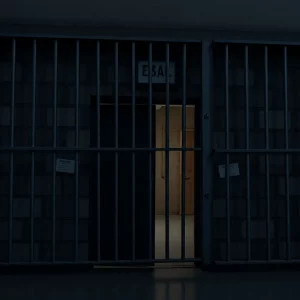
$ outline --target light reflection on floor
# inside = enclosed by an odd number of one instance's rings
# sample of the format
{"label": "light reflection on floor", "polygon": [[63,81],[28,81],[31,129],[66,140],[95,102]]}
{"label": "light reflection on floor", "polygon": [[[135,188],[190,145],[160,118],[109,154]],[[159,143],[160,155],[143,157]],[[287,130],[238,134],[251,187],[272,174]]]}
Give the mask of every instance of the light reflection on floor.
{"label": "light reflection on floor", "polygon": [[[177,259],[181,258],[181,216],[175,215],[171,215],[169,218],[169,235],[170,241],[169,245],[170,249],[170,258]],[[155,259],[161,259],[165,258],[165,217],[161,215],[156,216],[155,231]],[[194,216],[185,216],[185,250],[186,258],[194,258]]]}

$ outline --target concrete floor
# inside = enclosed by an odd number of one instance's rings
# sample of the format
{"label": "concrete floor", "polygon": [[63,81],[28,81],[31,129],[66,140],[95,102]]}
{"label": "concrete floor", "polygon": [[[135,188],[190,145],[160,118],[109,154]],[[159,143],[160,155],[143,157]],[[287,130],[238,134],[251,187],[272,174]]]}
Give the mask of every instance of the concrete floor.
{"label": "concrete floor", "polygon": [[[170,258],[176,259],[177,258],[181,258],[181,216],[175,215],[170,215],[169,220],[170,254]],[[155,259],[161,259],[165,258],[165,217],[161,215],[157,215],[155,225]],[[186,229],[185,232],[185,248],[186,258],[194,258],[194,216],[186,216],[185,221],[185,225]]]}
{"label": "concrete floor", "polygon": [[[0,299],[7,300],[31,299],[36,300],[119,300],[123,299],[138,300],[200,300],[213,300],[217,299],[244,300],[279,300],[300,299],[299,285],[300,281],[300,272],[268,272],[214,273],[204,272],[194,267],[177,268],[157,266],[153,269],[100,269],[93,273],[71,273],[11,275],[0,275]],[[170,243],[171,257],[180,255],[180,217],[175,216],[170,218]],[[157,240],[157,256],[164,256],[164,217],[158,217],[156,222]],[[187,217],[187,256],[192,256],[193,217]]]}
{"label": "concrete floor", "polygon": [[300,273],[296,272],[272,273],[204,273],[195,268],[175,269],[164,269],[158,268],[152,271],[118,271],[104,270],[100,273],[94,274],[37,275],[0,275],[0,295],[3,300],[35,299],[52,300],[118,300],[123,299],[142,300],[202,300],[207,299],[212,300],[216,299],[245,300],[249,299],[280,300],[299,299],[300,295],[299,283],[300,279]]}

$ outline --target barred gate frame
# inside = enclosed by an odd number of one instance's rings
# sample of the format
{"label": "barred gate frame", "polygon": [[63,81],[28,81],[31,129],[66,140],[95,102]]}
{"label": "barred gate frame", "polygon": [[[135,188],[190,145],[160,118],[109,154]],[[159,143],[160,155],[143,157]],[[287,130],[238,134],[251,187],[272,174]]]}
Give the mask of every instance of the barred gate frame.
{"label": "barred gate frame", "polygon": [[[9,153],[10,161],[9,225],[8,232],[8,262],[1,262],[0,266],[11,265],[49,265],[98,264],[140,264],[160,262],[192,262],[199,263],[201,258],[186,259],[183,251],[181,259],[169,259],[168,237],[166,241],[166,259],[149,259],[142,261],[131,260],[129,261],[102,261],[99,258],[99,243],[98,246],[98,261],[77,261],[78,253],[78,188],[79,181],[78,168],[78,160],[80,152],[98,153],[99,158],[99,152],[109,150],[100,148],[98,140],[96,148],[79,148],[79,105],[79,50],[80,40],[85,38],[77,38],[71,37],[72,40],[76,40],[76,95],[75,103],[76,107],[75,118],[76,133],[75,136],[75,147],[58,147],[56,143],[56,126],[54,125],[54,141],[53,147],[37,147],[34,142],[35,138],[35,109],[36,87],[36,69],[37,41],[40,37],[25,35],[26,39],[32,40],[33,44],[33,51],[32,55],[33,59],[32,89],[33,95],[32,112],[33,116],[32,123],[32,143],[30,147],[19,147],[14,145],[15,100],[16,56],[16,41],[24,36],[7,34],[5,37],[11,38],[12,44],[12,60],[11,117],[11,130],[10,134],[11,142],[10,147],[0,147],[0,153]],[[75,196],[76,200],[75,223],[75,260],[59,262],[55,259],[55,198],[55,171],[53,175],[53,190],[52,194],[53,202],[52,258],[52,262],[39,262],[34,260],[34,212],[35,166],[34,162],[35,153],[51,152],[53,159],[53,167],[55,169],[56,153],[60,152],[65,153],[74,151],[76,155],[75,177],[76,181]],[[31,246],[29,262],[15,262],[12,257],[13,211],[12,200],[13,202],[14,160],[14,153],[26,153],[31,153],[31,211],[30,232]],[[198,247],[198,253],[203,252],[201,259],[202,263],[208,264],[210,253],[209,244],[204,240],[210,237],[209,227],[201,225],[202,221],[197,219],[196,233],[199,237],[200,229],[203,233],[200,242],[198,238],[195,247]],[[208,173],[206,168],[202,168],[202,174],[206,184],[194,187],[200,188],[198,195],[202,194],[202,186],[206,186],[203,198],[204,206],[201,210],[204,222],[209,225],[210,219],[209,214],[203,212],[208,212],[210,205],[210,193],[209,189],[211,181],[207,175]],[[54,117],[53,124],[56,124],[57,120],[56,114],[57,108],[58,44],[59,37],[50,37],[54,42]],[[209,134],[201,138],[206,141],[205,151],[196,148],[188,149],[184,147],[176,149],[168,147],[159,150],[170,151],[184,151],[193,150],[203,153],[202,159],[202,163],[208,166],[208,158],[211,147],[207,143],[210,136]],[[204,65],[203,71],[206,75],[210,73],[210,54],[211,50],[210,43],[204,43],[192,41],[192,43],[202,44],[202,56],[200,52],[199,55]],[[207,124],[205,128],[209,129],[210,109],[210,101],[202,101],[202,108],[199,109],[206,112],[202,115]],[[202,90],[202,96],[208,100],[210,96],[210,78],[207,76],[202,77],[202,83],[207,87]],[[107,38],[103,39],[98,37],[93,39],[97,41],[97,55],[98,63],[97,70],[98,82],[100,79],[99,55],[100,45],[100,40],[112,40]],[[147,41],[149,44],[149,64],[151,69],[152,61],[152,41]],[[169,43],[164,40],[166,47],[167,59],[166,63],[167,67],[167,74],[169,67]],[[150,102],[152,97],[152,90],[151,77],[149,74],[149,96]],[[167,107],[169,99],[168,88],[169,83],[167,78],[166,87]],[[116,81],[115,86],[116,91],[115,96],[116,102],[118,97],[118,84]],[[100,88],[98,84],[97,89],[97,101],[99,101],[100,93]],[[185,47],[186,43],[190,43],[190,41],[178,41]],[[118,48],[117,38],[114,38],[116,49]],[[186,101],[186,96],[183,94],[183,101]],[[184,82],[184,92],[186,92],[185,81]],[[182,231],[186,227],[182,223]],[[186,243],[182,242],[182,249]],[[115,151],[120,151],[117,149],[109,149]],[[202,113],[199,111],[199,118]],[[171,38],[170,42],[175,42]],[[116,67],[116,72],[118,72],[118,67]],[[184,108],[187,103],[183,103]],[[184,199],[183,201],[183,211],[184,209]],[[199,249],[200,244],[203,249]],[[155,152],[160,149],[154,149]],[[186,56],[182,59],[186,60]]]}
{"label": "barred gate frame", "polygon": [[[226,258],[219,260],[210,261],[210,263],[221,265],[268,265],[297,264],[300,262],[299,257],[292,256],[292,233],[295,241],[297,234],[291,225],[292,215],[290,184],[290,165],[289,158],[294,154],[300,154],[300,148],[290,147],[289,133],[290,127],[290,115],[289,99],[290,95],[289,86],[289,50],[299,46],[300,44],[296,42],[289,43],[285,42],[235,40],[215,40],[212,45],[223,46],[223,60],[225,72],[225,88],[224,92],[225,104],[225,147],[221,148],[212,148],[212,156],[216,158],[221,155],[226,157],[225,165],[230,166],[230,156],[237,154],[245,155],[246,159],[245,167],[246,179],[246,255],[245,259],[232,259],[231,220],[231,212],[230,175],[227,167],[225,172],[226,188],[226,244],[225,254]],[[265,231],[266,235],[263,239],[266,245],[265,259],[252,259],[252,236],[251,197],[252,192],[251,189],[250,158],[256,154],[262,154],[265,158],[265,184],[266,193],[264,201],[266,201]],[[245,105],[245,126],[244,130],[245,140],[245,146],[241,147],[232,147],[230,140],[230,106],[229,59],[230,47],[234,47],[237,46],[243,49],[243,70],[244,82],[243,89]],[[250,92],[249,85],[249,48],[257,46],[263,48],[261,70],[263,71],[264,98],[264,123],[263,127],[265,140],[265,147],[251,147],[249,141],[250,130],[249,107]],[[284,233],[276,233],[282,236],[279,240],[285,244],[280,258],[274,258],[272,253],[271,220],[271,207],[272,203],[270,186],[270,157],[277,154],[284,156],[284,195],[285,201],[284,216],[285,226]],[[270,67],[272,64],[269,58],[269,48],[278,47],[279,56],[277,62],[281,69],[282,75],[281,81],[283,93],[281,97],[283,109],[283,125],[284,145],[281,147],[270,146],[270,102],[269,87]]]}
{"label": "barred gate frame", "polygon": [[[287,211],[287,256],[286,260],[272,260],[268,253],[268,260],[256,261],[251,259],[251,251],[249,251],[251,244],[251,232],[249,224],[249,210],[247,220],[248,224],[247,238],[248,256],[247,260],[239,261],[230,260],[230,214],[227,213],[227,261],[214,261],[212,257],[212,221],[213,183],[213,156],[221,154],[226,154],[226,165],[229,165],[229,155],[233,153],[242,153],[247,155],[247,165],[251,153],[262,153],[267,155],[273,153],[284,154],[288,163],[289,154],[300,153],[300,149],[290,149],[288,145],[288,119],[287,115],[288,111],[287,103],[288,99],[288,94],[287,53],[288,45],[300,45],[297,43],[271,42],[263,41],[237,41],[205,40],[201,41],[191,41],[201,43],[202,47],[201,59],[202,65],[201,75],[202,87],[201,112],[199,112],[202,126],[201,133],[202,148],[198,150],[202,152],[201,171],[202,177],[200,190],[201,198],[201,220],[197,227],[201,234],[200,238],[201,242],[201,265],[208,266],[213,263],[222,264],[252,264],[285,263],[298,263],[300,260],[290,258],[290,222],[289,209]],[[228,71],[228,44],[245,44],[245,66],[248,66],[248,45],[256,44],[265,45],[265,66],[267,69],[267,49],[268,45],[282,45],[284,50],[284,55],[283,53],[285,74],[284,78],[285,96],[285,127],[286,147],[283,149],[250,149],[248,142],[246,149],[230,149],[228,138],[229,131],[228,108],[229,99],[228,80],[229,76]],[[212,141],[213,133],[212,123],[213,115],[213,67],[212,48],[214,44],[226,44],[225,49],[226,87],[226,149],[214,149]],[[55,152],[62,152],[67,150],[55,146],[47,149],[36,147],[33,143],[31,147],[14,147],[13,142],[13,128],[11,132],[12,142],[11,147],[1,147],[0,152],[10,152],[10,168],[13,169],[13,153],[17,152],[27,151],[31,152],[33,157],[35,152],[42,151],[52,151],[55,158]],[[15,40],[20,36],[9,34],[13,41],[12,64],[14,67],[16,51]],[[10,206],[10,217],[9,236],[12,237],[12,206]],[[287,207],[289,207],[289,185],[287,184],[286,193]],[[73,150],[79,152],[87,149],[79,149],[77,140],[77,147],[68,150],[69,151]],[[226,185],[228,191],[229,181],[229,175],[226,171]],[[12,245],[12,241],[10,237],[9,244],[9,253],[11,257]],[[8,265],[20,264],[12,261],[10,256]],[[247,83],[248,77],[248,67],[246,67],[245,80]],[[249,91],[246,84],[245,91],[247,100]],[[229,210],[229,194],[227,194],[227,210]],[[50,265],[60,263],[55,261],[55,257],[53,257],[53,262],[49,262]],[[12,84],[12,99],[14,100],[14,84]],[[268,91],[265,95],[266,105],[268,105]],[[289,176],[286,168],[286,180],[288,184]],[[267,110],[265,123],[268,124],[268,110]],[[14,109],[11,113],[13,125],[14,119]],[[10,181],[13,182],[13,175],[11,171],[10,176]],[[248,124],[249,118],[248,113],[246,113],[246,121]],[[250,195],[248,193],[248,210],[249,208]],[[15,75],[13,66],[12,79],[14,79]],[[249,171],[247,171],[247,178],[249,184]],[[32,262],[28,263],[30,265],[35,264],[32,257]],[[178,41],[181,43],[187,43],[190,41]],[[96,149],[91,150],[98,152],[102,149]],[[83,37],[78,37],[78,41],[85,38]],[[12,190],[9,197],[12,201]],[[30,229],[33,233],[33,222]],[[246,135],[250,128],[246,127]],[[121,40],[115,37],[111,40]],[[30,36],[33,40],[38,37]],[[173,261],[168,259],[161,262]],[[95,40],[102,40],[98,36]],[[69,264],[79,263],[75,261]],[[34,47],[35,55],[37,49]],[[12,103],[12,108],[14,108],[14,102]],[[55,40],[55,36],[50,38]],[[55,70],[57,77],[57,67]],[[269,241],[268,239],[268,247],[270,247]],[[185,259],[175,261],[180,262]],[[46,264],[37,262],[36,264]],[[170,38],[169,42],[174,41]],[[79,66],[77,61],[76,68]],[[55,56],[57,60],[57,51]],[[265,130],[268,131],[268,125]],[[55,49],[57,50],[57,43]],[[268,229],[270,225],[268,222]],[[162,40],[167,43],[168,41]],[[191,261],[197,261],[197,259]]]}

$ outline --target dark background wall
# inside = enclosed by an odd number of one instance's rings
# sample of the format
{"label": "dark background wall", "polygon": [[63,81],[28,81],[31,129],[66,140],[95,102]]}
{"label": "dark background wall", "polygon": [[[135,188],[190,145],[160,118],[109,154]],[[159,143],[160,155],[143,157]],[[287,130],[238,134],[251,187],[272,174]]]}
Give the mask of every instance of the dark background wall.
{"label": "dark background wall", "polygon": [[194,1],[196,0],[180,1],[162,0],[142,1],[136,0],[122,1],[118,0],[108,1],[98,1],[92,0],[84,1],[78,0],[74,1],[68,0],[60,1],[56,0],[47,2],[35,0],[24,1],[18,0],[10,1],[6,0],[2,2],[2,8],[0,14],[0,19],[4,22],[8,21],[18,23],[49,23],[56,24],[60,23],[65,25],[72,24],[95,24],[103,26],[137,26],[171,28],[201,28],[228,29],[289,30],[300,30],[300,22],[298,14],[300,4],[295,0],[290,0],[285,2],[278,0],[273,1],[269,0],[262,1],[256,0],[246,0],[240,1],[236,0]]}

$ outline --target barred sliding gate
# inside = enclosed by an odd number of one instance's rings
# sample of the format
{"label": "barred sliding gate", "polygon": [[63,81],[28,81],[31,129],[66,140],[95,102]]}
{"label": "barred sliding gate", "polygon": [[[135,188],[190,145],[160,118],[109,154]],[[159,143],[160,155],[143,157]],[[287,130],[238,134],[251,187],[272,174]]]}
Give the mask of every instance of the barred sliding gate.
{"label": "barred sliding gate", "polygon": [[245,43],[197,41],[146,41],[82,39],[65,39],[1,37],[0,58],[0,180],[0,265],[111,264],[123,265],[134,264],[152,265],[159,262],[188,262],[209,264],[297,263],[300,258],[300,213],[299,190],[300,114],[298,74],[300,69],[299,46]]}
{"label": "barred sliding gate", "polygon": [[[202,78],[203,69],[209,75],[209,44],[176,42],[113,41],[109,40],[29,38],[1,38],[0,57],[0,159],[1,163],[0,208],[0,265],[29,264],[152,264],[158,262],[200,262],[203,245],[202,240],[210,238],[209,233],[201,224],[203,220],[208,224],[211,217],[203,212],[209,207],[209,200],[202,202],[203,194],[207,200],[210,192],[202,190],[202,180],[205,187],[210,187],[211,180],[203,175],[202,165],[208,164],[206,158],[211,150],[207,142],[201,152],[202,139],[209,140],[210,134],[202,135],[202,120],[209,120],[209,101],[201,101],[203,97],[209,98],[209,77]],[[208,132],[209,122],[203,128]],[[206,258],[210,250],[206,248]]]}
{"label": "barred sliding gate", "polygon": [[221,42],[213,44],[214,66],[214,120],[213,124],[214,138],[213,162],[214,166],[213,185],[214,196],[212,211],[212,261],[229,264],[240,263],[297,263],[300,257],[300,201],[300,175],[298,166],[300,149],[299,128],[299,112],[300,107],[299,96],[299,46],[249,44]]}

